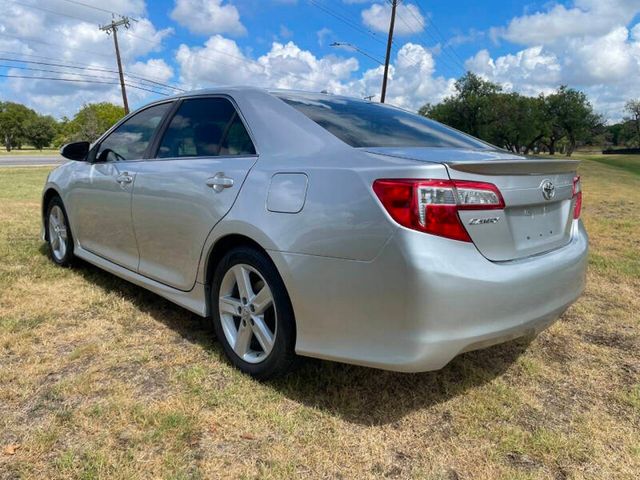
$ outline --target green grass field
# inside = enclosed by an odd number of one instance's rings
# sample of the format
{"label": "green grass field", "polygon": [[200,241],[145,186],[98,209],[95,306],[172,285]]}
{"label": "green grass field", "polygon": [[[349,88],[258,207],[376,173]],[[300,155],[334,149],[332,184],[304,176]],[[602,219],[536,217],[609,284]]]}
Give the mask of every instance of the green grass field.
{"label": "green grass field", "polygon": [[0,156],[29,156],[44,156],[59,155],[59,149],[47,149],[39,150],[31,148],[18,149],[14,149],[8,152],[4,148],[0,148]]}
{"label": "green grass field", "polygon": [[584,194],[583,217],[592,241],[587,292],[556,324],[535,339],[525,339],[460,356],[441,371],[418,374],[399,374],[321,361],[307,361],[286,379],[261,384],[237,372],[227,363],[218,344],[201,319],[152,294],[84,263],[70,270],[54,267],[39,236],[40,194],[47,168],[0,168],[0,478],[166,479],[231,478],[346,478],[494,479],[637,478],[640,466],[640,177],[637,168],[640,158],[611,158],[592,157],[581,166]]}

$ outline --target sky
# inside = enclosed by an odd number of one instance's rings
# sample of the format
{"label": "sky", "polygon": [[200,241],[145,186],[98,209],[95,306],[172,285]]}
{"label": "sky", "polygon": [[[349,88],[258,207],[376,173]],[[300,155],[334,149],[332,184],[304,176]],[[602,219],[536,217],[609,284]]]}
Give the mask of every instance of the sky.
{"label": "sky", "polygon": [[[98,27],[111,21],[113,14],[132,17],[131,28],[117,31],[132,109],[168,94],[219,85],[247,85],[329,92],[379,100],[390,10],[389,0],[0,0],[0,100],[21,102],[42,113],[60,117],[73,115],[84,103],[106,101],[122,104],[116,71],[113,39]],[[402,0],[398,8],[386,102],[414,111],[426,103],[435,103],[452,94],[455,80],[469,70],[510,90],[529,95],[547,94],[563,84],[586,91],[595,109],[610,121],[622,119],[625,100],[640,97],[640,0],[499,1],[495,0]],[[63,78],[70,81],[56,81],[40,77]]]}

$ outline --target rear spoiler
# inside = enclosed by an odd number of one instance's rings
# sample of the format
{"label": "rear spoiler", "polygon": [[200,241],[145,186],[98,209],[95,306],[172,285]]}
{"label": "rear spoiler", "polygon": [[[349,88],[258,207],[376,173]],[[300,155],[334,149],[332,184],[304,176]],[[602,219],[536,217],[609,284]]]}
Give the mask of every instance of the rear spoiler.
{"label": "rear spoiler", "polygon": [[538,175],[575,172],[581,162],[580,160],[556,159],[522,158],[524,159],[495,160],[473,161],[449,161],[443,162],[451,169],[463,172],[488,175]]}

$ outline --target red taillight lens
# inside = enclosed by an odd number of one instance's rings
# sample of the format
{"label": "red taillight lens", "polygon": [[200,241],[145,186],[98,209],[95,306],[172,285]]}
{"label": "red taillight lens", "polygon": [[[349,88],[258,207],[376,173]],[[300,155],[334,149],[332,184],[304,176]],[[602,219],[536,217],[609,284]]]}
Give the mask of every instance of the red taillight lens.
{"label": "red taillight lens", "polygon": [[580,176],[575,176],[573,180],[573,188],[572,193],[575,200],[574,209],[574,216],[573,214],[574,219],[579,219],[581,213],[582,203],[582,192],[581,185]]}
{"label": "red taillight lens", "polygon": [[373,189],[390,216],[398,223],[408,228],[461,241],[471,242],[470,238],[458,215],[458,210],[484,210],[504,208],[504,200],[495,185],[479,182],[440,180],[383,179],[374,181]]}

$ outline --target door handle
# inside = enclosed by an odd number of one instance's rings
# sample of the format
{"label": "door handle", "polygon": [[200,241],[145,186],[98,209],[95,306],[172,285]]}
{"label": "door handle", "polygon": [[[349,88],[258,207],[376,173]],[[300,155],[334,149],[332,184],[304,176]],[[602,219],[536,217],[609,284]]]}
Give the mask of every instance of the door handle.
{"label": "door handle", "polygon": [[206,186],[213,188],[214,191],[218,193],[224,190],[223,189],[232,187],[234,184],[234,180],[231,178],[225,176],[223,172],[218,172],[215,176],[210,178],[206,180]]}
{"label": "door handle", "polygon": [[133,177],[126,172],[124,172],[117,177],[116,176],[116,181],[123,187],[127,184],[129,184],[133,182]]}

